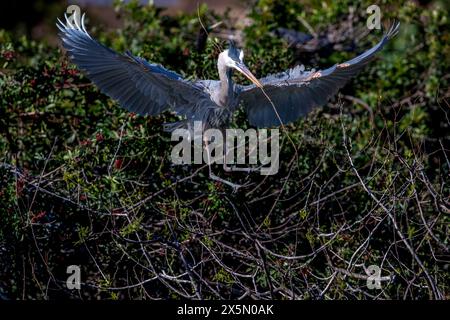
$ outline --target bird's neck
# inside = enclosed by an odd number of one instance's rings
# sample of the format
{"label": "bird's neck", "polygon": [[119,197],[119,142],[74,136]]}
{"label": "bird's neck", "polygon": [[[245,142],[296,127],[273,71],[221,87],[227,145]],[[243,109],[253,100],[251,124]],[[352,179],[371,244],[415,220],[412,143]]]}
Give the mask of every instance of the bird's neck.
{"label": "bird's neck", "polygon": [[234,94],[234,84],[232,80],[232,69],[221,63],[219,63],[218,66],[219,75],[220,83],[220,88],[218,96],[218,102],[221,106],[228,107],[230,104]]}

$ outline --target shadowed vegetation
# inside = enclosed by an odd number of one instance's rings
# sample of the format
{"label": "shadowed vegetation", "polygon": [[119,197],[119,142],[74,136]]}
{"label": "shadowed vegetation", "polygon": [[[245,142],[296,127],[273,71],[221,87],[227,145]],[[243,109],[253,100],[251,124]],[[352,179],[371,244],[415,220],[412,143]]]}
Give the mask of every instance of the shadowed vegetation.
{"label": "shadowed vegetation", "polygon": [[[92,299],[166,298],[339,299],[444,299],[449,297],[449,216],[450,132],[449,85],[450,41],[448,9],[441,1],[422,6],[419,2],[382,1],[380,6],[385,24],[395,19],[402,21],[399,35],[331,102],[281,131],[280,171],[274,176],[262,176],[256,173],[224,173],[219,166],[214,169],[221,177],[247,186],[236,193],[225,185],[209,180],[207,167],[194,165],[172,166],[170,134],[162,131],[162,124],[176,118],[168,113],[158,117],[139,117],[126,112],[100,91],[70,63],[62,50],[0,29],[0,297],[31,299],[55,298]],[[381,38],[382,30],[365,30],[369,0],[356,5],[349,1],[262,1],[249,5],[249,24],[210,12],[203,6],[198,10],[205,26],[224,21],[220,28],[238,35],[245,52],[246,65],[259,77],[301,64],[319,69],[346,60],[374,45]],[[211,34],[203,52],[196,51],[196,37],[201,27],[197,15],[162,16],[160,9],[132,3],[116,7],[124,22],[123,29],[107,32],[87,21],[88,30],[102,42],[120,52],[127,50],[191,78],[216,79],[216,59],[226,41]],[[331,26],[338,29],[341,24],[367,32],[364,37],[351,39],[355,50],[333,51],[331,55],[302,54],[274,32],[278,28],[320,33]],[[66,268],[70,265],[81,265],[83,283],[80,292],[66,289]],[[381,267],[381,289],[367,289],[367,269],[371,264]],[[250,127],[242,111],[234,118],[233,127]],[[239,83],[248,83],[243,77],[237,77]]]}

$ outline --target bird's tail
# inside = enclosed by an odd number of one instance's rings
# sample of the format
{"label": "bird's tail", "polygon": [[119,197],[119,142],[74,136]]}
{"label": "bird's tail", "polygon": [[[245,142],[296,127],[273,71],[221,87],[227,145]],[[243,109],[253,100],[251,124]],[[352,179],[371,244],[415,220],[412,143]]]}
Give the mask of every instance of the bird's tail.
{"label": "bird's tail", "polygon": [[182,120],[177,122],[165,123],[163,125],[163,130],[166,132],[172,132],[176,130],[177,129],[189,129],[189,125],[187,120]]}

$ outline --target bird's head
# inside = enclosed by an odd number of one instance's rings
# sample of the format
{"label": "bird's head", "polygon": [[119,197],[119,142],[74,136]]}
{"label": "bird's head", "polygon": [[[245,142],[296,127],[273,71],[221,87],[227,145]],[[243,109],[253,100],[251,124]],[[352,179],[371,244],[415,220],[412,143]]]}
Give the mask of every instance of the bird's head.
{"label": "bird's head", "polygon": [[262,87],[262,85],[259,81],[250,71],[246,66],[243,61],[244,56],[244,52],[235,46],[234,42],[230,41],[229,47],[219,55],[219,60],[223,61],[226,67],[234,69],[238,71],[248,78],[254,84],[259,87]]}

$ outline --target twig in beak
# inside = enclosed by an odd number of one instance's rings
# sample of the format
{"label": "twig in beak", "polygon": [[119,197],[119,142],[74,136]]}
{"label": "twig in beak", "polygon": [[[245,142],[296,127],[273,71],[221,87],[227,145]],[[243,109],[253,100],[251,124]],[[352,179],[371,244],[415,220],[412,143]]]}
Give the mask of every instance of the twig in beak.
{"label": "twig in beak", "polygon": [[236,67],[236,69],[249,79],[252,83],[254,83],[257,87],[262,88],[263,86],[260,82],[250,71],[244,64],[237,64]]}

